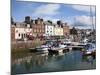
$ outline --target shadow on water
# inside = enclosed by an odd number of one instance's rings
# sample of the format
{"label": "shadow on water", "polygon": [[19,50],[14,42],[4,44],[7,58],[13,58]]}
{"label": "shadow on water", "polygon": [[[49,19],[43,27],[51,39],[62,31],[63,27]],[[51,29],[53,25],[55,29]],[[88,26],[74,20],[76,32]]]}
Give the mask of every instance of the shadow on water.
{"label": "shadow on water", "polygon": [[46,54],[34,53],[28,53],[20,54],[18,59],[18,57],[13,58],[12,61],[12,67],[11,65],[12,69],[12,73],[13,75],[16,74],[31,73],[35,73],[48,72],[61,71],[65,71],[80,70],[91,69],[95,69],[96,67],[96,61],[95,61],[96,59],[91,56],[82,56],[82,52],[78,51],[68,51],[70,52],[56,54],[54,55],[55,54],[50,55]]}

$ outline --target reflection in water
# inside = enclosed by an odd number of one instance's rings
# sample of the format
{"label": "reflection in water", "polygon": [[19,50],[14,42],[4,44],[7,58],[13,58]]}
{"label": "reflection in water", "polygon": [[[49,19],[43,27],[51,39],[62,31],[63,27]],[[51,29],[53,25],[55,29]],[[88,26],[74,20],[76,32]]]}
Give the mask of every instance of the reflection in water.
{"label": "reflection in water", "polygon": [[86,62],[91,64],[92,66],[94,63],[95,58],[92,56],[83,56],[83,61],[87,61]]}
{"label": "reflection in water", "polygon": [[13,60],[12,61],[12,74],[17,73],[17,74],[22,73],[32,73],[41,72],[60,71],[67,71],[72,70],[87,69],[95,69],[96,65],[95,60],[92,56],[82,56],[82,53],[79,51],[69,51],[71,52],[64,53],[60,53],[57,55],[40,54],[33,54],[35,53],[31,54],[28,54],[28,56],[20,58],[16,58]]}

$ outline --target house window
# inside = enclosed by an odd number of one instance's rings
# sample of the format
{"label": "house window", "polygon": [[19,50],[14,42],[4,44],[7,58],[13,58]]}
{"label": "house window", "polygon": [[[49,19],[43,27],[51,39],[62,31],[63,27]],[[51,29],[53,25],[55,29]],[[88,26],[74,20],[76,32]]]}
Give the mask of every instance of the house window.
{"label": "house window", "polygon": [[23,36],[25,35],[21,34],[22,39],[25,37]]}
{"label": "house window", "polygon": [[42,28],[41,32],[45,32],[44,28],[43,30]]}
{"label": "house window", "polygon": [[37,29],[37,32],[39,32],[39,29]]}
{"label": "house window", "polygon": [[44,26],[40,27],[44,29]]}
{"label": "house window", "polygon": [[40,31],[41,33],[41,30]]}
{"label": "house window", "polygon": [[20,38],[20,33],[18,35]]}
{"label": "house window", "polygon": [[34,32],[36,32],[36,29],[34,29]]}
{"label": "house window", "polygon": [[24,38],[26,36],[24,33]]}
{"label": "house window", "polygon": [[18,30],[16,30],[16,33],[18,33]]}

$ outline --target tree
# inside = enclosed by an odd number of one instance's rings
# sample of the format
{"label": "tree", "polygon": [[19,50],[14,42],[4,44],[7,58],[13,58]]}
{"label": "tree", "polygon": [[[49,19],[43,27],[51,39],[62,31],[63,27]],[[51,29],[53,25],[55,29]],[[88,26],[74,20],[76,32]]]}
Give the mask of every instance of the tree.
{"label": "tree", "polygon": [[25,16],[25,20],[24,23],[29,24],[31,24],[31,17],[29,16]]}
{"label": "tree", "polygon": [[76,41],[77,31],[74,27],[71,29],[70,30],[70,34],[74,35],[73,36],[73,40]]}
{"label": "tree", "polygon": [[52,24],[52,21],[50,20],[47,21],[51,24]]}
{"label": "tree", "polygon": [[35,24],[39,23],[38,22],[38,20],[35,20]]}
{"label": "tree", "polygon": [[11,23],[13,26],[14,22],[14,21],[12,17],[11,18]]}
{"label": "tree", "polygon": [[63,24],[61,20],[58,20],[57,23],[57,25],[63,28]]}
{"label": "tree", "polygon": [[58,22],[57,20],[57,24],[60,25],[63,23],[59,20]]}
{"label": "tree", "polygon": [[77,35],[77,31],[74,26],[71,30],[70,28],[70,34],[75,35]]}

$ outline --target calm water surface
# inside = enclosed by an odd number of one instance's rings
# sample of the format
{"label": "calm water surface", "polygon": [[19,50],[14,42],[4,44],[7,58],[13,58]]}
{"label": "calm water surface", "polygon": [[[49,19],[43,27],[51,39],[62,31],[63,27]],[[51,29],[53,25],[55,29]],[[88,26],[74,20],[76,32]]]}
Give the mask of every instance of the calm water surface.
{"label": "calm water surface", "polygon": [[69,52],[63,53],[56,55],[38,54],[40,53],[22,53],[13,55],[12,60],[12,75],[16,74],[31,73],[35,73],[48,72],[61,71],[65,71],[80,70],[91,69],[95,69],[96,67],[96,62],[95,58],[94,58],[91,56],[85,56],[83,57],[81,52],[79,51],[71,51]]}

